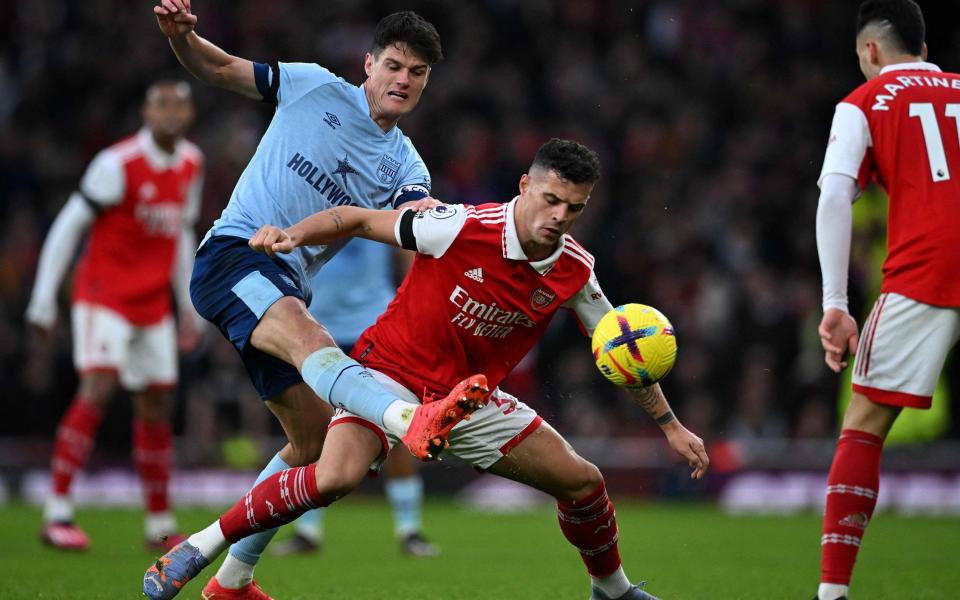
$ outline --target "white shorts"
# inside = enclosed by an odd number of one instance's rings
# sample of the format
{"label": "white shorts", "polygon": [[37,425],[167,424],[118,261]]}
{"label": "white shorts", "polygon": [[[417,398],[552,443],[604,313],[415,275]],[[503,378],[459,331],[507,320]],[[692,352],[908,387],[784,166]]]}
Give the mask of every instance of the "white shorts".
{"label": "white shorts", "polygon": [[102,370],[117,371],[121,386],[136,392],[152,386],[173,387],[177,379],[177,349],[176,328],[172,316],[168,316],[156,324],[144,327],[133,325],[118,313],[102,306],[78,302],[72,305],[73,355],[76,370],[81,373]]}
{"label": "white shorts", "polygon": [[[486,405],[472,414],[469,420],[462,421],[453,428],[448,439],[449,445],[446,451],[464,460],[479,469],[486,470],[509,453],[514,447],[539,427],[543,420],[532,408],[499,389],[494,389]],[[355,423],[368,428],[378,435],[385,450],[371,466],[371,470],[379,470],[389,450],[401,440],[375,423],[342,409],[337,409],[329,427],[345,423]],[[369,368],[375,379],[389,391],[406,401],[420,403],[420,399],[405,387],[382,373]]]}
{"label": "white shorts", "polygon": [[960,308],[945,308],[924,304],[895,293],[883,293],[877,299],[861,333],[853,374],[853,390],[866,396],[873,402],[891,405],[926,409],[930,407],[934,390],[948,353],[960,337]]}

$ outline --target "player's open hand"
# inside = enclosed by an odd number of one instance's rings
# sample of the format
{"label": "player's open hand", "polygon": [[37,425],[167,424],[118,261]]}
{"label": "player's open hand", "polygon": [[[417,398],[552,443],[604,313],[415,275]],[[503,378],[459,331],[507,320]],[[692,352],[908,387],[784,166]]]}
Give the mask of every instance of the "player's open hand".
{"label": "player's open hand", "polygon": [[164,35],[171,38],[184,35],[194,30],[197,22],[197,17],[191,13],[190,0],[160,0],[159,4],[153,8],[160,29]]}
{"label": "player's open hand", "polygon": [[263,225],[252,237],[249,242],[249,246],[256,251],[264,253],[271,257],[278,253],[290,253],[298,246],[293,239],[285,230],[273,225]]}
{"label": "player's open hand", "polygon": [[671,448],[687,460],[689,465],[692,469],[691,479],[701,479],[708,469],[710,462],[702,439],[684,427],[679,422],[675,421],[670,427],[665,427],[664,430]]}
{"label": "player's open hand", "polygon": [[829,368],[838,373],[849,365],[846,359],[847,353],[851,356],[855,355],[859,339],[857,323],[849,313],[835,308],[830,308],[825,311],[818,330],[822,346],[825,352],[825,361]]}

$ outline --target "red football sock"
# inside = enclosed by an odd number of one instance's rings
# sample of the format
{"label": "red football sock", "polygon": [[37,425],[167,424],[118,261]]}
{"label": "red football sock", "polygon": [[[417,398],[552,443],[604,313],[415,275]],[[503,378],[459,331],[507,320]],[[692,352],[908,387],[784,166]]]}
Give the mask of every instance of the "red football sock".
{"label": "red football sock", "polygon": [[68,495],[75,472],[84,466],[89,458],[102,417],[100,409],[77,396],[61,419],[56,435],[53,451],[52,466],[53,492],[58,495]]}
{"label": "red football sock", "polygon": [[173,458],[171,426],[165,421],[155,422],[135,418],[133,425],[133,458],[143,484],[147,510],[152,513],[168,511],[170,506],[169,499],[169,482]]}
{"label": "red football sock", "polygon": [[621,563],[618,547],[618,533],[613,503],[608,498],[603,482],[599,487],[583,500],[576,502],[558,501],[558,518],[561,529],[567,540],[577,548],[590,575],[597,577],[606,577],[613,573],[620,567]]}
{"label": "red football sock", "polygon": [[219,521],[222,533],[228,541],[234,542],[261,530],[275,528],[290,522],[311,509],[329,505],[336,498],[319,493],[317,489],[315,476],[316,464],[288,469],[271,475],[253,488],[236,504],[220,517]]}
{"label": "red football sock", "polygon": [[821,582],[848,585],[863,535],[875,508],[879,489],[880,461],[883,439],[875,435],[851,429],[844,429],[840,435],[828,479],[826,506],[823,524]]}

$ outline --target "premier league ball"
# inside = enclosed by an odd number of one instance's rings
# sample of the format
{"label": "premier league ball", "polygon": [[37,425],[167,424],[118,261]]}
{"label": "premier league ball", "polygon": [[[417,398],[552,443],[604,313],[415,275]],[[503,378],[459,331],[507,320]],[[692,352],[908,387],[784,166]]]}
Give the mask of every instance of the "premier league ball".
{"label": "premier league ball", "polygon": [[664,315],[652,307],[639,304],[626,304],[615,308],[606,314],[597,325],[592,338],[592,350],[597,367],[605,377],[615,384],[626,387],[645,387],[657,382],[670,372],[675,362],[677,347],[672,325]]}

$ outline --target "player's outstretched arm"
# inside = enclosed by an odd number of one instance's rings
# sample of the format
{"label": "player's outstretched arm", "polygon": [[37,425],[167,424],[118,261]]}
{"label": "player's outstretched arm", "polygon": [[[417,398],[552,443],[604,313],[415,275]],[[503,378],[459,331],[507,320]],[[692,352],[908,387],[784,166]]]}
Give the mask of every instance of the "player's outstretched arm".
{"label": "player's outstretched arm", "polygon": [[272,225],[265,225],[256,232],[249,242],[250,247],[272,257],[277,253],[288,253],[301,246],[325,245],[345,237],[362,237],[394,246],[399,246],[394,233],[397,221],[402,211],[395,210],[385,211],[346,206],[329,209],[312,215],[285,230]]}
{"label": "player's outstretched arm", "polygon": [[706,472],[710,462],[704,447],[703,440],[685,428],[675,416],[658,383],[647,387],[631,389],[631,392],[637,402],[657,423],[661,428],[666,436],[670,445],[675,451],[686,459],[693,470],[691,474],[691,479],[700,479]]}
{"label": "player's outstretched arm", "polygon": [[160,31],[168,37],[171,46],[178,59],[190,73],[203,82],[236,92],[255,99],[263,98],[256,86],[253,63],[249,60],[231,55],[215,45],[196,34],[194,30],[198,20],[196,15],[192,14],[190,0],[160,0],[159,4],[153,7]]}

